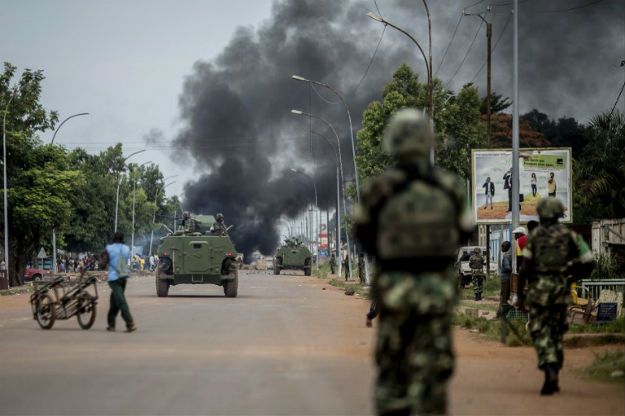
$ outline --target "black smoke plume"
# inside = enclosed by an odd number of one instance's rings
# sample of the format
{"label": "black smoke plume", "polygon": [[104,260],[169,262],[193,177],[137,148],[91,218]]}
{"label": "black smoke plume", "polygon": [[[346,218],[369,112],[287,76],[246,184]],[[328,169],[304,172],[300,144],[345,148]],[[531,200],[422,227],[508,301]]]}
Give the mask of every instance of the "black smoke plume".
{"label": "black smoke plume", "polygon": [[[200,176],[186,184],[184,202],[186,209],[199,213],[224,213],[228,224],[235,224],[233,235],[237,249],[248,254],[257,249],[266,254],[272,253],[278,243],[279,218],[301,215],[313,201],[312,183],[305,176],[292,172],[290,168],[305,169],[317,183],[320,208],[334,207],[336,193],[334,153],[324,140],[309,137],[309,119],[289,114],[292,107],[323,116],[339,131],[346,175],[352,178],[351,147],[345,113],[334,97],[325,90],[313,91],[304,83],[290,80],[292,73],[327,82],[346,95],[357,130],[362,112],[371,100],[380,98],[381,89],[399,63],[408,63],[424,77],[424,64],[414,46],[400,34],[388,29],[374,62],[364,81],[356,91],[382,30],[382,25],[366,18],[367,11],[378,11],[371,0],[275,0],[270,17],[256,29],[239,28],[219,56],[212,62],[197,61],[192,73],[186,80],[180,100],[181,116],[185,126],[174,141],[179,159],[190,155]],[[616,85],[608,85],[607,80],[616,80],[613,65],[621,60],[624,6],[621,0],[607,0],[594,7],[566,13],[538,14],[541,9],[571,6],[569,1],[523,1],[521,54],[522,112],[537,107],[554,115],[589,116],[607,107]],[[438,64],[464,7],[476,1],[430,1],[433,24],[434,71],[446,83],[458,67],[480,22],[477,17],[464,17],[458,26],[458,33],[440,70]],[[427,47],[427,23],[421,1],[414,0],[378,1],[380,11],[385,17],[410,31]],[[494,55],[494,87],[497,92],[510,96],[511,23]],[[471,80],[484,61],[485,37],[483,27],[470,54],[449,87],[456,89]],[[499,6],[487,17],[493,21],[495,38],[503,28],[509,6]],[[336,140],[321,122],[313,121],[313,130],[320,131],[331,141]],[[468,11],[481,12],[488,3],[483,2]],[[482,73],[475,81],[480,88],[484,85]],[[593,65],[593,74],[588,73],[587,66]]]}

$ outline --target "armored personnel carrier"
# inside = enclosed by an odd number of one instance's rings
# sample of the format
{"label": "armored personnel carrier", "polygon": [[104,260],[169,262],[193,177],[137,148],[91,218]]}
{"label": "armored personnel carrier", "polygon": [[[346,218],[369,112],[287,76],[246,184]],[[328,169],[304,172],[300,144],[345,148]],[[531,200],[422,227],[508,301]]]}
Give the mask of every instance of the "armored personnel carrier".
{"label": "armored personnel carrier", "polygon": [[306,276],[311,276],[312,259],[312,255],[309,249],[298,239],[292,239],[288,238],[283,245],[278,248],[274,259],[273,266],[274,274],[279,275],[281,270],[303,270]]}
{"label": "armored personnel carrier", "polygon": [[162,238],[157,253],[159,257],[159,262],[156,278],[156,292],[158,297],[167,297],[170,286],[181,284],[212,284],[222,286],[226,297],[236,297],[238,290],[238,273],[239,263],[237,259],[238,254],[227,233],[222,231],[214,232],[213,227],[215,217],[208,215],[199,215],[195,216],[185,213],[182,226],[176,231]]}

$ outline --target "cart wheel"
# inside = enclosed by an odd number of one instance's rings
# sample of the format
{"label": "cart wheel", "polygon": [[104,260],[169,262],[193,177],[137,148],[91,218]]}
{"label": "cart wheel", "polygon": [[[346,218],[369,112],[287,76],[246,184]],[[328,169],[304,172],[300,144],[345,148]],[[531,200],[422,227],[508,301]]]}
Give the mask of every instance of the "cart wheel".
{"label": "cart wheel", "polygon": [[52,328],[56,318],[55,310],[56,306],[52,298],[48,293],[39,297],[36,302],[36,319],[39,325],[43,329],[48,329]]}
{"label": "cart wheel", "polygon": [[85,296],[78,299],[77,312],[77,319],[79,324],[82,329],[86,330],[90,329],[93,325],[95,321],[96,317],[96,301],[90,296]]}

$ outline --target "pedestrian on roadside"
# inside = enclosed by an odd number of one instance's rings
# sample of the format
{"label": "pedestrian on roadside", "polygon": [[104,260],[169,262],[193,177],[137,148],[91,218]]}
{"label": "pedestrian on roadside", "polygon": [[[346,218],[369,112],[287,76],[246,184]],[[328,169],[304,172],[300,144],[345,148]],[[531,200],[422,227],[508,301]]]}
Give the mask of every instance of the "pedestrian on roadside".
{"label": "pedestrian on roadside", "polygon": [[155,256],[151,255],[149,257],[149,270],[152,271],[154,270],[154,257]]}
{"label": "pedestrian on roadside", "polygon": [[108,266],[108,284],[111,290],[110,303],[110,307],[107,319],[108,324],[107,331],[115,331],[115,323],[117,315],[121,311],[122,317],[126,324],[127,332],[132,332],[136,330],[136,326],[132,317],[125,295],[125,291],[129,274],[128,265],[128,261],[130,257],[130,248],[124,244],[124,235],[119,231],[114,234],[113,239],[111,244],[107,245],[102,257],[103,268]]}
{"label": "pedestrian on roadside", "polygon": [[476,247],[473,254],[469,257],[469,265],[471,270],[473,290],[474,290],[474,300],[478,301],[482,300],[483,282],[485,278],[484,269],[485,262],[484,258],[482,254],[481,248]]}
{"label": "pedestrian on roadside", "polygon": [[331,256],[329,262],[330,269],[331,273],[332,274],[334,275],[336,270],[337,264],[335,254],[331,254]]}
{"label": "pedestrian on roadside", "polygon": [[365,253],[362,252],[358,253],[358,272],[359,280],[360,284],[365,284],[366,282],[365,263],[364,258],[364,254]]}
{"label": "pedestrian on roadside", "polygon": [[501,250],[503,254],[501,261],[500,274],[501,287],[500,290],[500,311],[503,307],[507,302],[510,297],[511,293],[511,289],[510,285],[512,270],[512,258],[511,243],[508,241],[504,241],[501,245]]}
{"label": "pedestrian on roadside", "polygon": [[353,217],[354,236],[366,253],[373,257],[377,265],[372,284],[372,294],[379,312],[379,319],[375,357],[377,368],[375,399],[377,413],[381,415],[442,414],[447,413],[447,386],[454,369],[454,358],[452,348],[452,317],[457,298],[457,279],[452,267],[461,242],[466,240],[474,230],[471,214],[467,208],[463,185],[455,176],[431,165],[430,158],[435,139],[431,121],[424,112],[414,109],[402,109],[394,114],[384,131],[382,141],[383,150],[397,162],[381,174],[370,179],[362,190],[361,201]]}
{"label": "pedestrian on roadside", "polygon": [[[541,395],[551,395],[559,391],[559,374],[564,362],[563,337],[568,328],[567,319],[567,308],[571,301],[570,286],[575,281],[589,276],[594,267],[594,258],[587,244],[582,237],[557,221],[564,215],[564,207],[561,201],[555,198],[550,197],[539,200],[537,210],[541,223],[532,233],[523,251],[524,260],[520,273],[518,295],[518,307],[523,310],[526,299],[530,317],[529,328],[538,359],[538,367],[545,372],[545,380],[540,392]],[[526,296],[523,290],[526,279],[530,283]]]}
{"label": "pedestrian on roadside", "polygon": [[343,265],[345,278],[345,281],[348,281],[349,277],[349,265],[350,263],[349,254],[346,254],[343,261]]}

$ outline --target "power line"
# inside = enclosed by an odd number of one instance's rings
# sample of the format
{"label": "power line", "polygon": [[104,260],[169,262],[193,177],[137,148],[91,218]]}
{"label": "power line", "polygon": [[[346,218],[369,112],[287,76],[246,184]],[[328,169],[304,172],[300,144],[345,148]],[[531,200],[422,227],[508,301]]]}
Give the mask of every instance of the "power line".
{"label": "power line", "polygon": [[[356,86],[352,93],[353,94],[355,94],[358,90],[366,77],[373,63],[379,48],[384,36],[387,26],[388,25],[384,25],[384,27],[378,42],[369,62],[363,75]],[[377,3],[376,6],[377,8]]]}
{"label": "power line", "polygon": [[452,76],[446,84],[445,87],[448,88],[451,83],[460,70],[469,54],[473,46],[481,28],[483,24],[481,20],[476,32],[474,37],[471,42],[468,49],[458,67]]}
{"label": "power line", "polygon": [[440,70],[450,48],[450,47],[454,40],[460,23],[463,17],[464,17],[464,13],[461,13],[457,23],[455,27],[451,38],[449,43],[448,44],[438,65],[435,75],[436,76]]}
{"label": "power line", "polygon": [[[506,30],[511,20],[513,14],[509,14],[508,18],[505,23],[495,43],[491,52],[493,55]],[[485,67],[486,66],[486,62],[484,62],[480,68],[471,80],[471,82],[474,82]]]}
{"label": "power line", "polygon": [[618,103],[625,88],[625,82],[624,82],[621,88],[617,98],[610,112],[610,116],[612,115]]}
{"label": "power line", "polygon": [[309,83],[312,88],[312,89],[320,99],[329,104],[335,104],[340,102],[338,101],[331,101],[322,96],[312,82],[309,82]]}

